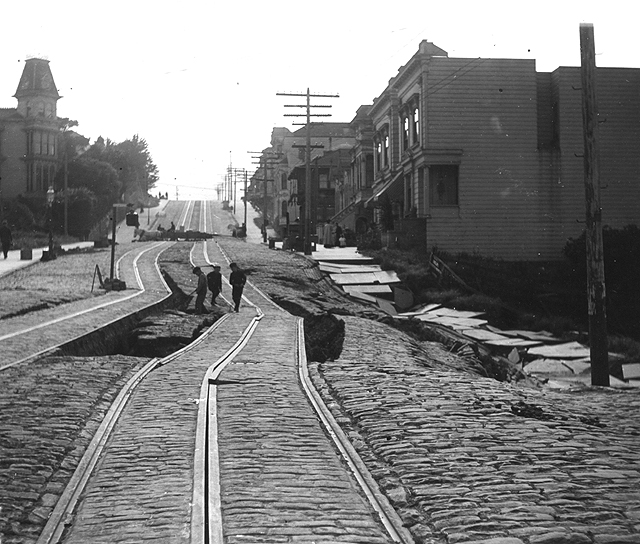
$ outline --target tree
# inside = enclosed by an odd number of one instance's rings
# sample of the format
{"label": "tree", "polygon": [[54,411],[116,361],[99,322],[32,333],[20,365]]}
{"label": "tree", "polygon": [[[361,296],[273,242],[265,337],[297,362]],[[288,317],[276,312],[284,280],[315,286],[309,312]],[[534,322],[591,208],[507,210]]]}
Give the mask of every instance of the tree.
{"label": "tree", "polygon": [[84,188],[90,191],[95,200],[94,207],[94,212],[98,218],[109,211],[114,202],[119,201],[122,190],[122,183],[120,182],[117,170],[108,162],[102,161],[84,155],[69,163],[68,168],[68,190]]}
{"label": "tree", "polygon": [[153,162],[146,140],[135,135],[130,139],[117,143],[99,137],[87,152],[86,156],[111,164],[116,171],[121,185],[121,194],[126,201],[138,205],[142,205],[148,203],[148,193],[155,185],[158,180],[158,168]]}
{"label": "tree", "polygon": [[[93,192],[86,187],[75,187],[67,190],[67,196],[69,208],[69,221],[68,230],[70,235],[85,239],[87,238],[92,227],[99,216],[98,209],[99,200]],[[53,205],[53,219],[56,224],[61,224],[63,220],[63,205],[64,193],[60,193]]]}

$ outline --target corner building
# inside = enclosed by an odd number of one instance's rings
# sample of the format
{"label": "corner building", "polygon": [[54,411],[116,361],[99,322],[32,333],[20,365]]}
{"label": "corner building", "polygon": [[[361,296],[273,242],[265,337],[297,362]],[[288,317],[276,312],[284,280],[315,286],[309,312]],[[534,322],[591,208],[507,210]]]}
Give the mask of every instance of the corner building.
{"label": "corner building", "polygon": [[46,192],[48,188],[52,184],[59,166],[58,143],[60,121],[57,115],[57,102],[60,98],[47,60],[35,58],[26,59],[23,72],[14,96],[18,101],[17,108],[0,108],[0,198],[5,199],[14,198],[20,194]]}
{"label": "corner building", "polygon": [[[424,40],[415,54],[374,101],[368,112],[373,125],[374,176],[371,197],[365,202],[377,222],[387,196],[393,207],[394,230],[419,229],[421,244],[427,251],[435,247],[451,253],[471,253],[508,260],[558,260],[568,239],[578,237],[583,229],[585,206],[580,68],[561,67],[551,73],[537,73],[534,60],[466,58],[449,58],[444,50]],[[600,120],[600,152],[602,223],[613,228],[639,223],[640,203],[640,69],[598,68],[596,88]]]}

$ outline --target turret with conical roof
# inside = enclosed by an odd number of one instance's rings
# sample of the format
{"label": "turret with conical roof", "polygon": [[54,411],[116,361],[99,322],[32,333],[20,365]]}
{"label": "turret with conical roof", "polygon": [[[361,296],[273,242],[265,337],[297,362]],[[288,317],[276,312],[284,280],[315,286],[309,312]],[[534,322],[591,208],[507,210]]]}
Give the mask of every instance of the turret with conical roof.
{"label": "turret with conical roof", "polygon": [[50,69],[48,60],[36,58],[30,58],[25,61],[25,66],[14,97],[18,99],[18,105],[17,109],[19,113],[26,117],[41,116],[48,118],[56,118],[56,103],[60,96],[57,89]]}

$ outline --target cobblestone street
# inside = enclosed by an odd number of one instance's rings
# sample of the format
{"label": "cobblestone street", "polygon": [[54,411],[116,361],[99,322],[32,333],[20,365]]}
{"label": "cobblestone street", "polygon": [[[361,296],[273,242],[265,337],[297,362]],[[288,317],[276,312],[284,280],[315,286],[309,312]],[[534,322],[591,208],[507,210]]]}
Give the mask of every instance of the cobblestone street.
{"label": "cobblestone street", "polygon": [[[248,272],[249,281],[295,315],[332,313],[345,323],[345,342],[339,359],[309,364],[314,383],[418,544],[627,544],[640,542],[640,390],[580,387],[562,390],[503,383],[479,376],[474,366],[434,343],[417,341],[390,326],[381,312],[350,300],[317,275],[312,264],[304,257],[222,236],[215,242]],[[230,524],[229,542],[293,542],[315,514],[308,504],[317,504],[324,517],[307,536],[324,535],[318,542],[385,542],[378,526],[357,520],[367,510],[351,499],[352,523],[338,523],[340,504],[321,500],[320,492],[307,496],[301,483],[317,480],[331,496],[353,490],[330,451],[320,450],[311,435],[314,418],[298,420],[300,433],[286,441],[269,422],[270,413],[296,420],[297,392],[286,388],[279,372],[294,372],[285,356],[274,352],[259,369],[257,356],[248,351],[222,374],[220,436],[229,446],[221,449],[223,498]],[[49,358],[40,363],[9,369],[2,374],[0,429],[0,487],[2,543],[35,542],[61,491],[118,390],[148,359],[117,356],[102,358]],[[103,542],[136,540],[142,522],[149,541],[187,541],[190,491],[190,457],[198,383],[206,362],[193,357],[193,374],[183,364],[165,368],[145,380],[118,428],[125,441],[100,462],[118,477],[95,478],[78,513],[79,525],[67,536],[72,542],[85,542],[99,530]],[[188,257],[190,244],[177,245],[161,257],[172,263],[172,273],[186,272],[179,282],[189,288],[193,282]],[[283,465],[275,456],[287,453],[313,462],[305,472]],[[288,527],[270,525],[269,503],[289,520]],[[270,345],[269,326],[255,340],[256,348]],[[307,499],[291,504],[285,497],[295,490]],[[124,477],[139,481],[133,495]],[[224,348],[222,343],[206,358],[214,360]],[[135,509],[125,506],[132,497],[140,497]],[[166,439],[180,428],[180,441]],[[251,535],[252,519],[260,522]],[[324,474],[335,474],[338,479],[326,480]],[[283,329],[275,320],[270,329]]]}

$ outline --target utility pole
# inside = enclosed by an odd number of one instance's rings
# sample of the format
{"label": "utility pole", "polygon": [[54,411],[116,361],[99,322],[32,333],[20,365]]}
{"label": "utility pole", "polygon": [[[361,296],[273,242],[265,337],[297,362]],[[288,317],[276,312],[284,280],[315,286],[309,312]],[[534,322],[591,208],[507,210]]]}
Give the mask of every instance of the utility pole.
{"label": "utility pole", "polygon": [[604,267],[604,255],[602,231],[602,210],[600,204],[600,172],[598,138],[598,119],[596,89],[596,75],[594,33],[593,24],[580,24],[581,73],[584,150],[584,176],[586,203],[586,234],[587,290],[589,325],[589,335],[592,385],[609,386],[608,347],[606,312],[606,297]]}
{"label": "utility pole", "polygon": [[[330,105],[311,105],[311,97],[339,98],[339,95],[319,94],[311,94],[308,87],[305,94],[289,93],[275,93],[279,96],[294,96],[306,98],[306,105],[301,105],[297,104],[291,105],[288,104],[284,107],[301,107],[306,108],[306,114],[285,114],[286,117],[306,117],[306,123],[292,123],[295,125],[306,125],[306,129],[305,190],[305,209],[304,240],[304,255],[311,255],[311,230],[315,225],[315,221],[317,217],[317,212],[312,217],[312,208],[315,213],[315,210],[311,188],[311,148],[322,147],[324,146],[312,146],[310,130],[311,117],[328,117],[332,114],[311,114],[311,107],[324,108],[330,108]],[[292,147],[301,147],[295,145]]]}
{"label": "utility pole", "polygon": [[248,173],[245,169],[244,174],[244,216],[243,229],[244,235],[246,238],[247,234],[247,199],[248,177]]}
{"label": "utility pole", "polygon": [[[232,184],[233,190],[232,189],[233,199],[233,212],[235,216],[236,211],[237,189],[237,182],[238,174],[243,175],[244,173],[245,179],[245,193],[246,191],[246,170],[243,168],[231,168],[230,166],[228,173],[229,176],[232,180],[233,186]],[[246,215],[246,205],[245,207],[245,217]],[[246,216],[245,218],[245,224],[246,222]]]}
{"label": "utility pole", "polygon": [[259,159],[259,163],[263,168],[263,226],[262,230],[263,238],[263,242],[267,243],[267,219],[268,181],[273,181],[272,179],[268,179],[268,168],[270,162],[279,158],[279,154],[274,153],[270,154],[267,152],[252,152],[248,152],[256,154],[251,158]]}

